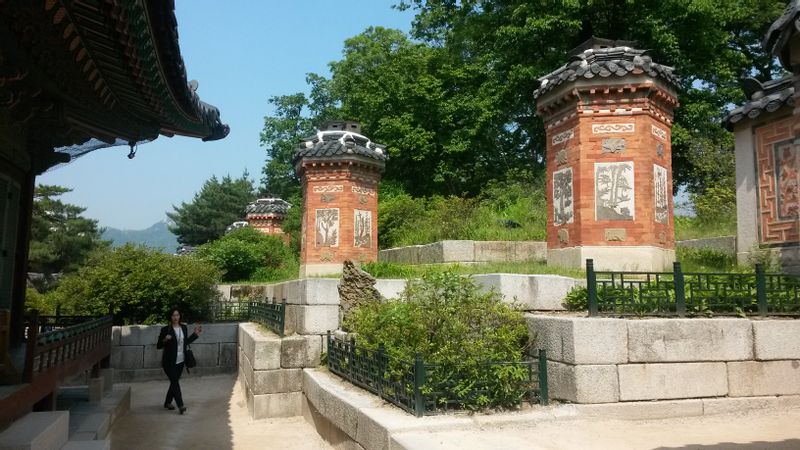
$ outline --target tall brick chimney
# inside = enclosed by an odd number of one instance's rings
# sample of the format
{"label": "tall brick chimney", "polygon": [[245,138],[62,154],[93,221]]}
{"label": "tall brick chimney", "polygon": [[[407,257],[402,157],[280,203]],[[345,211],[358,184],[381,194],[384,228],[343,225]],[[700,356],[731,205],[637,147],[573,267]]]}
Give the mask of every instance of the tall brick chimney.
{"label": "tall brick chimney", "polygon": [[303,140],[293,158],[294,169],[301,181],[304,203],[301,238],[300,277],[340,273],[343,261],[347,259],[363,263],[377,260],[378,245],[377,234],[377,219],[378,187],[386,159],[384,146],[375,143],[361,134],[360,124],[352,121],[332,121],[325,124],[318,133]]}
{"label": "tall brick chimney", "polygon": [[675,259],[671,156],[671,130],[677,99],[678,80],[672,68],[655,63],[644,51],[633,48],[634,43],[593,38],[571,52],[569,63],[540,79],[541,85],[534,95],[537,113],[544,121],[547,139],[546,146],[548,220],[547,228],[548,265],[581,268],[589,257],[594,260],[595,268],[609,270],[667,270]]}

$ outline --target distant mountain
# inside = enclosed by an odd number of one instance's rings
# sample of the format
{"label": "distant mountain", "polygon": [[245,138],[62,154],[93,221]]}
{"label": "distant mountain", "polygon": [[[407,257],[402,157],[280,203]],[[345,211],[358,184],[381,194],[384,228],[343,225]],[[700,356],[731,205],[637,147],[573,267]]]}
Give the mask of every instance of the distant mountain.
{"label": "distant mountain", "polygon": [[160,248],[166,253],[174,253],[178,246],[177,237],[170,232],[166,221],[160,221],[146,229],[140,230],[122,230],[110,227],[106,228],[102,235],[103,239],[111,241],[114,247],[118,247],[128,243],[143,244],[149,247]]}

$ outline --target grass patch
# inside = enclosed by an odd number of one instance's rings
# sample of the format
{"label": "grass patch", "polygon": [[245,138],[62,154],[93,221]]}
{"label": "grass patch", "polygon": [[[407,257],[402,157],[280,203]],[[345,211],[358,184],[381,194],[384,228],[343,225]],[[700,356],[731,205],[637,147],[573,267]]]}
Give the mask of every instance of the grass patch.
{"label": "grass patch", "polygon": [[720,217],[718,221],[705,221],[701,220],[696,217],[678,216],[674,216],[676,241],[684,240],[736,235],[736,225],[735,218]]}
{"label": "grass patch", "polygon": [[718,250],[709,248],[694,248],[678,247],[676,250],[676,259],[681,262],[682,271],[687,272],[731,272],[752,271],[752,267],[744,266],[738,266],[734,255],[727,254]]}
{"label": "grass patch", "polygon": [[549,266],[545,262],[531,261],[525,262],[506,262],[463,264],[456,263],[452,264],[441,264],[419,265],[383,262],[367,263],[361,268],[377,278],[397,278],[406,279],[419,278],[428,273],[435,273],[450,272],[460,275],[470,275],[494,273],[527,274],[547,274],[558,275],[576,278],[585,278],[585,271],[577,269],[571,269]]}

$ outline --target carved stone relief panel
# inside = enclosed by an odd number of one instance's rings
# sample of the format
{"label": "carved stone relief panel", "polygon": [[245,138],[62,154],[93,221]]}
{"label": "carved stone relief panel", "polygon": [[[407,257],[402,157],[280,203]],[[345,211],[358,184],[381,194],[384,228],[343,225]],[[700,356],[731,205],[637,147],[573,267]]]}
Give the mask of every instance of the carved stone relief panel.
{"label": "carved stone relief panel", "polygon": [[555,225],[559,225],[573,223],[574,219],[573,190],[573,169],[568,167],[560,170],[553,173],[553,220]]}
{"label": "carved stone relief panel", "polygon": [[595,163],[595,196],[596,220],[634,220],[634,199],[635,195],[634,172],[634,162],[615,162],[613,163]]}

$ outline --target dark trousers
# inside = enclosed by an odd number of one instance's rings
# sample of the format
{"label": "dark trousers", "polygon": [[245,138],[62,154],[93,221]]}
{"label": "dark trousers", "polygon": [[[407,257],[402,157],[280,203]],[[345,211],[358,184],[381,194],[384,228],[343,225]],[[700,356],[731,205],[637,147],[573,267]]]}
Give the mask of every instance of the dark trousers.
{"label": "dark trousers", "polygon": [[166,395],[165,405],[171,404],[174,399],[178,407],[182,407],[184,405],[179,381],[181,375],[184,367],[184,363],[174,364],[163,368],[170,381],[170,385]]}

